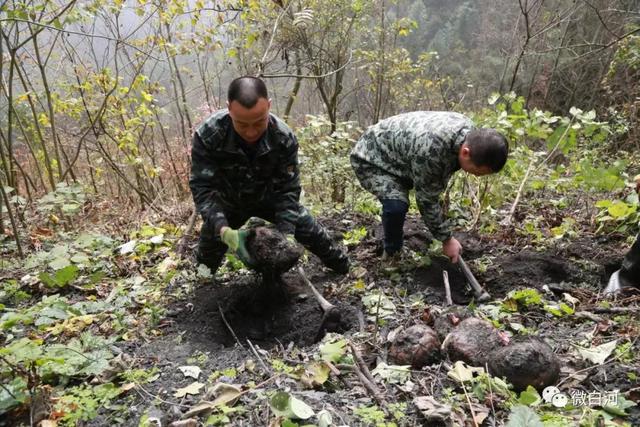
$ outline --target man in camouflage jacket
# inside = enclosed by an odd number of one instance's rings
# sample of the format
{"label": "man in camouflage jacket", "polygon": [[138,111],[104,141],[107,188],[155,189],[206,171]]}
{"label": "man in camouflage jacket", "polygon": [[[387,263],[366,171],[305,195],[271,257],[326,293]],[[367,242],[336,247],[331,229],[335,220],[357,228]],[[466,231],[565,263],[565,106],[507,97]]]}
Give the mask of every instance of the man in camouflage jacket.
{"label": "man in camouflage jacket", "polygon": [[206,265],[215,273],[228,247],[246,264],[250,266],[251,261],[245,246],[246,230],[237,230],[251,217],[259,217],[274,223],[277,229],[287,236],[292,236],[323,261],[325,265],[340,273],[347,273],[350,264],[344,252],[334,244],[326,231],[299,202],[301,189],[299,176],[297,140],[290,128],[281,120],[269,112],[271,104],[263,81],[252,77],[241,77],[230,83],[228,97],[228,110],[218,111],[205,120],[197,129],[193,138],[190,186],[197,209],[203,220],[196,260]]}
{"label": "man in camouflage jacket", "polygon": [[409,191],[414,187],[418,208],[424,221],[434,238],[443,241],[443,252],[455,263],[462,247],[453,236],[448,222],[444,220],[439,200],[440,194],[444,192],[451,176],[460,168],[475,175],[480,176],[500,171],[506,162],[508,154],[508,142],[503,136],[493,129],[476,129],[470,119],[460,114],[451,112],[429,112],[419,111],[390,117],[368,128],[351,152],[351,164],[362,186],[377,197],[382,202],[382,221],[384,232],[384,257],[390,256],[400,251],[403,240],[403,226],[409,205]]}

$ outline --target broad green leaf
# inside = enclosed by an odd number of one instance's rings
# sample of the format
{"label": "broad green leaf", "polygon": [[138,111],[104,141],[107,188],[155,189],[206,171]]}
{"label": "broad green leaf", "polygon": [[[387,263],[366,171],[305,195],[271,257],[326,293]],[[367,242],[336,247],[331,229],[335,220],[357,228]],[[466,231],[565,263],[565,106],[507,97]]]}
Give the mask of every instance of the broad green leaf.
{"label": "broad green leaf", "polygon": [[301,400],[291,395],[289,402],[289,406],[292,414],[293,414],[294,418],[306,420],[316,414],[311,407]]}
{"label": "broad green leaf", "polygon": [[611,402],[607,404],[603,405],[603,409],[607,412],[612,414],[618,416],[624,417],[630,415],[626,412],[626,408],[627,409],[638,405],[635,402],[628,400],[620,393],[616,392],[617,393],[617,402]]}
{"label": "broad green leaf", "polygon": [[3,383],[3,387],[0,387],[0,413],[3,413],[13,407],[17,406],[26,402],[29,395],[26,381],[21,376],[17,376],[7,383]]}
{"label": "broad green leaf", "polygon": [[523,405],[530,406],[535,406],[539,405],[542,401],[541,397],[535,388],[529,385],[526,390],[521,393],[517,401]]}
{"label": "broad green leaf", "polygon": [[323,360],[335,363],[339,361],[346,353],[346,340],[342,339],[335,342],[321,344],[319,348],[321,355],[322,360]]}
{"label": "broad green leaf", "polygon": [[506,427],[544,427],[538,415],[530,408],[526,406],[521,405],[517,405],[512,407]]}
{"label": "broad green leaf", "polygon": [[615,219],[625,217],[635,212],[635,209],[624,202],[619,200],[614,202],[611,206],[609,206],[607,210],[610,215]]}
{"label": "broad green leaf", "polygon": [[59,270],[64,268],[70,265],[71,263],[69,258],[65,256],[63,257],[55,258],[54,260],[49,263],[49,267],[54,270]]}
{"label": "broad green leaf", "polygon": [[63,268],[57,271],[54,275],[54,279],[59,286],[64,286],[70,283],[75,280],[78,275],[79,270],[77,266],[73,265],[68,266]]}
{"label": "broad green leaf", "polygon": [[78,253],[71,257],[71,262],[75,263],[76,264],[89,264],[90,260],[90,259],[86,254],[80,253]]}
{"label": "broad green leaf", "polygon": [[291,397],[289,393],[279,391],[270,397],[269,404],[274,413],[278,416],[286,417],[290,415],[289,406],[289,402]]}
{"label": "broad green leaf", "polygon": [[33,340],[26,338],[22,338],[12,342],[8,345],[6,347],[0,348],[0,354],[11,357],[14,361],[19,363],[30,362],[34,362],[43,355],[42,342],[41,340]]}

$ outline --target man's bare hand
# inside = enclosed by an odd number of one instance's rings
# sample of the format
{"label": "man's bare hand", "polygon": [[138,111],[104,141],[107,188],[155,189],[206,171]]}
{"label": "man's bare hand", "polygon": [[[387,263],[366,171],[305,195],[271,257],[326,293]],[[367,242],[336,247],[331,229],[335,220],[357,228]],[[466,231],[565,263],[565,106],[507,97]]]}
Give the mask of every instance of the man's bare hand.
{"label": "man's bare hand", "polygon": [[462,246],[458,240],[453,237],[443,243],[443,252],[446,256],[450,258],[452,263],[458,263],[458,258],[462,250]]}

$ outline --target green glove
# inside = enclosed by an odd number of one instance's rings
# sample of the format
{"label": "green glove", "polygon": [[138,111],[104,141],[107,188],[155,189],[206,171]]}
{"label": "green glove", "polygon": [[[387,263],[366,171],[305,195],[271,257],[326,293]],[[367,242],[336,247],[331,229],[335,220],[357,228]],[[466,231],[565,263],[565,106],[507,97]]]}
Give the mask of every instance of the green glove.
{"label": "green glove", "polygon": [[236,230],[229,228],[225,228],[221,235],[221,239],[247,267],[253,267],[254,263],[252,258],[247,249],[246,244],[246,238],[249,232],[245,230]]}

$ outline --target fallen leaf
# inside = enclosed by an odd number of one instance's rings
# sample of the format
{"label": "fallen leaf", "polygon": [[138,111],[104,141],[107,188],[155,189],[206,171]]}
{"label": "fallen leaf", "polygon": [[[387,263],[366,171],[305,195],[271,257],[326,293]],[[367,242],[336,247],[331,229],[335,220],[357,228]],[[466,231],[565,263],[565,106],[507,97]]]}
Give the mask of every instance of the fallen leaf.
{"label": "fallen leaf", "polygon": [[150,242],[156,245],[159,245],[163,243],[164,239],[164,235],[162,234],[155,236],[150,239]]}
{"label": "fallen leaf", "polygon": [[199,425],[198,420],[191,418],[189,418],[189,419],[177,421],[172,422],[169,426],[170,427],[196,427]]}
{"label": "fallen leaf", "polygon": [[204,385],[203,383],[195,382],[193,382],[193,383],[187,386],[182,388],[176,389],[173,395],[174,397],[179,398],[186,396],[188,394],[194,395],[198,394]]}
{"label": "fallen leaf", "polygon": [[177,368],[182,372],[182,373],[185,377],[189,377],[193,378],[197,380],[199,377],[201,373],[201,369],[197,366],[181,366]]}
{"label": "fallen leaf", "polygon": [[563,293],[563,297],[566,301],[574,306],[574,307],[579,304],[580,300],[574,297],[568,293]]}
{"label": "fallen leaf", "polygon": [[168,271],[176,269],[177,263],[173,258],[169,257],[167,257],[158,265],[157,269],[160,274],[165,275]]}
{"label": "fallen leaf", "polygon": [[58,425],[56,420],[43,420],[39,423],[39,427],[57,427]]}
{"label": "fallen leaf", "polygon": [[131,383],[123,384],[120,388],[121,391],[124,392],[128,391],[136,387],[136,383],[132,382]]}
{"label": "fallen leaf", "polygon": [[403,384],[409,380],[411,375],[410,371],[411,365],[388,365],[381,361],[371,373],[372,375],[376,376],[376,375],[390,383]]}
{"label": "fallen leaf", "polygon": [[452,411],[451,406],[439,402],[430,396],[418,396],[413,399],[413,403],[420,411],[427,421],[433,422],[438,421],[446,421],[450,418]]}
{"label": "fallen leaf", "polygon": [[332,417],[330,412],[325,409],[323,409],[317,414],[318,422],[318,427],[330,427],[333,423]]}
{"label": "fallen leaf", "polygon": [[313,362],[306,366],[304,371],[300,378],[301,382],[308,388],[313,388],[319,386],[323,384],[327,381],[329,376],[330,370],[326,363],[320,362]]}
{"label": "fallen leaf", "polygon": [[241,395],[242,391],[240,388],[234,385],[223,383],[216,383],[216,384],[211,391],[216,398],[211,402],[214,406],[225,405],[229,406],[233,405],[240,395]]}
{"label": "fallen leaf", "polygon": [[120,255],[126,255],[133,252],[137,243],[137,240],[132,240],[124,244],[119,247],[120,252],[119,250]]}
{"label": "fallen leaf", "polygon": [[603,364],[605,360],[609,357],[614,350],[617,344],[617,340],[613,340],[613,341],[606,343],[600,345],[595,347],[587,348],[578,347],[578,351],[582,358],[590,361],[595,364]]}
{"label": "fallen leaf", "polygon": [[461,361],[456,361],[453,366],[451,370],[448,371],[447,375],[451,378],[456,380],[460,382],[469,381],[473,379],[475,375],[484,373],[486,371],[482,368],[478,367],[470,367],[465,363]]}

